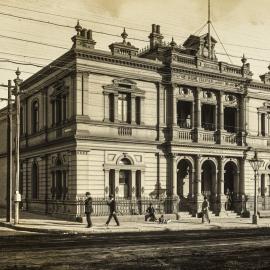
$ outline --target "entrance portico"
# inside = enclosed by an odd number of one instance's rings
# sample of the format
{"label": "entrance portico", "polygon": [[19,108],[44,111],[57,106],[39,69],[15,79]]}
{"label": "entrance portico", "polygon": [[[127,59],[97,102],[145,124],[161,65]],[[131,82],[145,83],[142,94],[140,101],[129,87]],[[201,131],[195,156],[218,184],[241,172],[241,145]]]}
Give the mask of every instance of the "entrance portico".
{"label": "entrance portico", "polygon": [[180,199],[180,211],[188,211],[194,215],[201,211],[201,204],[205,195],[210,203],[210,210],[218,215],[225,211],[226,195],[226,191],[229,190],[232,194],[234,205],[233,203],[231,209],[238,212],[242,210],[238,207],[240,204],[239,198],[241,182],[239,165],[240,161],[236,158],[232,158],[220,156],[215,157],[198,155],[194,156],[188,156],[175,155],[175,161],[177,165],[174,171],[176,182],[176,186],[175,190],[176,194]]}

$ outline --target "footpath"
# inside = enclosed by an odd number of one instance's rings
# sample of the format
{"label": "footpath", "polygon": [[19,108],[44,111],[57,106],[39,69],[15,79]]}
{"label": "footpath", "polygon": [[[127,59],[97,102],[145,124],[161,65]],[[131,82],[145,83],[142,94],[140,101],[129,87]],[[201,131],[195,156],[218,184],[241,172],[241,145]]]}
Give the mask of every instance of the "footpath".
{"label": "footpath", "polygon": [[120,226],[116,226],[115,221],[112,219],[108,227],[105,224],[107,217],[92,217],[93,227],[89,228],[86,228],[86,224],[58,219],[50,216],[40,215],[23,211],[20,214],[20,219],[19,224],[14,225],[14,222],[10,223],[5,222],[3,209],[0,213],[0,227],[6,227],[21,231],[25,231],[41,233],[72,234],[89,234],[112,233],[135,232],[181,231],[196,230],[214,230],[243,229],[266,228],[270,229],[270,218],[263,218],[258,220],[258,225],[252,224],[251,218],[229,217],[211,217],[211,224],[202,224],[200,218],[190,218],[184,217],[177,220],[173,220],[167,224],[161,224],[153,222],[145,222],[141,219],[134,221],[130,221],[123,216],[119,216]]}

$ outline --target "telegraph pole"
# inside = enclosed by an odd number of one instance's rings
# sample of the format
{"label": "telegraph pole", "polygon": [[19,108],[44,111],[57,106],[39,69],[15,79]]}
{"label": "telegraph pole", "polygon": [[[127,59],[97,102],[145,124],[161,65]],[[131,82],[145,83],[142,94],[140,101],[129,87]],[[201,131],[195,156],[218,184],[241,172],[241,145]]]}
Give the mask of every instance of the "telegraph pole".
{"label": "telegraph pole", "polygon": [[6,204],[6,220],[7,222],[11,222],[12,218],[12,184],[13,186],[12,175],[13,164],[12,157],[12,140],[13,142],[12,133],[12,111],[11,94],[12,88],[11,84],[11,80],[8,80],[8,106],[7,127],[7,182],[6,199],[7,197]]}
{"label": "telegraph pole", "polygon": [[21,196],[19,192],[19,188],[20,162],[19,158],[20,140],[20,85],[23,81],[18,77],[21,73],[18,68],[16,72],[17,77],[14,81],[15,85],[14,93],[15,97],[16,115],[16,137],[15,142],[16,140],[15,147],[15,158],[16,162],[15,181],[15,190],[14,199],[15,209],[14,220],[14,224],[18,224],[19,222],[19,204],[21,200]]}

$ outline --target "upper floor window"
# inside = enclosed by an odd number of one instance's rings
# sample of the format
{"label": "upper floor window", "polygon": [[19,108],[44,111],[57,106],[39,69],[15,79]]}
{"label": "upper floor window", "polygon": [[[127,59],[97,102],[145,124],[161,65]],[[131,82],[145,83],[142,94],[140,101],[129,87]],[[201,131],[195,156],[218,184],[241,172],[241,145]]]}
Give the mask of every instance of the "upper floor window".
{"label": "upper floor window", "polygon": [[141,125],[141,99],[140,97],[136,97],[135,102],[136,119],[135,121],[137,122],[135,123],[139,125],[140,123]]}
{"label": "upper floor window", "polygon": [[145,92],[137,87],[136,83],[130,80],[124,79],[120,80],[113,80],[113,84],[104,86],[104,90],[105,110],[105,115],[104,119],[106,119],[113,123],[118,121],[124,123],[130,123],[134,124],[135,123],[139,125],[142,123],[142,119],[143,101]]}
{"label": "upper floor window", "polygon": [[67,120],[68,116],[68,99],[69,87],[65,86],[65,82],[63,81],[58,81],[54,86],[54,90],[52,94],[51,95],[52,121],[52,125],[59,124]]}
{"label": "upper floor window", "polygon": [[39,104],[37,100],[32,103],[32,133],[34,133],[38,132],[39,124]]}
{"label": "upper floor window", "polygon": [[130,123],[131,105],[130,95],[128,94],[123,93],[119,93],[118,98],[118,118],[120,122]]}

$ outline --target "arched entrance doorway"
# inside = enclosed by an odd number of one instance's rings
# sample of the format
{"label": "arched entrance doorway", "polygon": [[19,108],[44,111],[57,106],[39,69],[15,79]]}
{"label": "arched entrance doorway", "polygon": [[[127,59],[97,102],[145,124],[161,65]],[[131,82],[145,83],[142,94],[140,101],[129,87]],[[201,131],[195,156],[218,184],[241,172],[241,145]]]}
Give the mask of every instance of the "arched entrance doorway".
{"label": "arched entrance doorway", "polygon": [[[126,198],[126,199],[131,197],[131,170],[123,169],[122,168],[119,172],[119,194],[117,194],[121,197]],[[121,165],[131,165],[130,159],[124,158],[119,161],[120,166]]]}
{"label": "arched entrance doorway", "polygon": [[201,193],[205,196],[207,197],[211,204],[213,198],[215,197],[217,193],[216,176],[216,167],[215,163],[211,160],[207,160],[202,164],[201,187]]}
{"label": "arched entrance doorway", "polygon": [[192,195],[192,165],[190,161],[186,159],[181,159],[183,160],[180,160],[177,166],[177,195],[179,196],[180,200],[179,210],[182,211],[189,211],[189,207],[188,198],[191,193]]}
{"label": "arched entrance doorway", "polygon": [[235,163],[231,161],[230,161],[226,163],[224,169],[224,193],[226,196],[226,202],[225,209],[228,210],[233,210],[234,208],[234,201],[237,190],[236,191],[237,183],[237,167]]}

